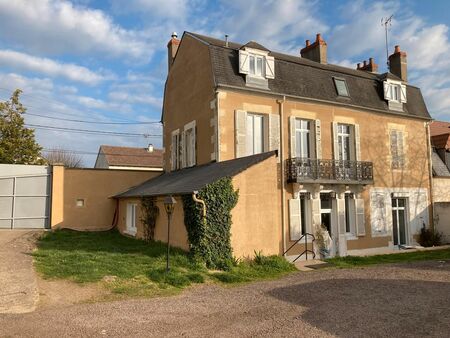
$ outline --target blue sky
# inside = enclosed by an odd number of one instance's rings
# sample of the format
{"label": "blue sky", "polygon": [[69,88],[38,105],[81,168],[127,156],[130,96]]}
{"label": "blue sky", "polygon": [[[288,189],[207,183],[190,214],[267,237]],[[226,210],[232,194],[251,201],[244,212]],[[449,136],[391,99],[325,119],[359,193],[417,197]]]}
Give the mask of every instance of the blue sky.
{"label": "blue sky", "polygon": [[[277,1],[135,0],[74,1],[60,0],[0,0],[0,99],[7,99],[15,88],[23,89],[23,101],[31,114],[25,117],[28,124],[140,134],[160,135],[162,131],[157,122],[160,118],[163,89],[167,68],[166,45],[172,32],[192,31],[218,37],[228,34],[232,41],[244,42],[256,40],[270,49],[294,54],[298,54],[306,39],[313,39],[319,31],[328,43],[328,62],[353,67],[372,56],[385,72],[384,30],[380,23],[381,18],[394,15],[390,32],[390,52],[397,43],[408,53],[409,83],[421,87],[432,117],[450,122],[450,65],[449,20],[450,1],[333,1],[281,0]],[[145,147],[149,142],[161,147],[161,137],[94,135],[79,134],[63,131],[36,129],[37,139],[44,148],[58,148],[96,153],[100,144],[123,145]],[[35,114],[59,118],[104,122],[147,122],[144,124],[92,124],[46,118]],[[96,155],[83,154],[86,165],[92,165]]]}

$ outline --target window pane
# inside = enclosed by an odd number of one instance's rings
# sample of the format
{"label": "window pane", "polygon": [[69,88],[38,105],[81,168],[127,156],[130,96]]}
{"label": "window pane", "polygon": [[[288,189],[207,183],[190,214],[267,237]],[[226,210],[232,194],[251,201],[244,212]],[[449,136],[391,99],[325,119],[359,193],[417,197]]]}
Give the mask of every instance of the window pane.
{"label": "window pane", "polygon": [[347,233],[349,233],[351,232],[350,223],[350,197],[347,193],[345,196],[345,228]]}
{"label": "window pane", "polygon": [[302,223],[301,232],[303,236],[306,232],[306,203],[305,196],[300,196],[300,200],[301,216],[301,225]]}
{"label": "window pane", "polygon": [[401,198],[402,199],[398,199],[398,207],[405,207],[405,199]]}
{"label": "window pane", "polygon": [[253,128],[254,130],[253,123],[253,116],[251,115],[247,115],[247,123],[246,127],[247,131],[246,133],[247,155],[249,155],[254,154],[253,139],[254,139]]}
{"label": "window pane", "polygon": [[254,154],[263,152],[263,117],[261,116],[254,116]]}
{"label": "window pane", "polygon": [[311,157],[309,155],[309,134],[307,131],[303,131],[301,135],[301,142],[302,150],[301,157],[307,158]]}
{"label": "window pane", "polygon": [[257,63],[256,68],[256,75],[262,76],[262,64],[263,66],[262,60],[263,62],[262,58],[258,57],[256,59]]}
{"label": "window pane", "polygon": [[249,70],[250,74],[255,74],[255,57],[253,56],[249,56]]}
{"label": "window pane", "polygon": [[406,244],[406,238],[405,219],[405,211],[403,210],[399,210],[398,213],[398,224],[400,240],[399,244]]}
{"label": "window pane", "polygon": [[345,80],[339,79],[334,79],[338,95],[341,96],[349,96],[349,95]]}

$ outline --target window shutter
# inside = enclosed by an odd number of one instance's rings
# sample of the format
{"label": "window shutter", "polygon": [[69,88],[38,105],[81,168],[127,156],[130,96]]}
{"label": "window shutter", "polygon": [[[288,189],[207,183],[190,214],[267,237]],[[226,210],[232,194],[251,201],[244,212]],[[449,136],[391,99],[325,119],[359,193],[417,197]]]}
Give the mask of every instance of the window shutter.
{"label": "window shutter", "polygon": [[279,150],[280,140],[280,116],[276,114],[270,114],[269,117],[269,149],[270,151],[275,150]]}
{"label": "window shutter", "polygon": [[355,199],[356,220],[357,234],[359,236],[365,236],[365,225],[364,204],[364,200],[359,198],[360,199]]}
{"label": "window shutter", "polygon": [[265,77],[269,79],[274,79],[275,77],[275,68],[274,57],[270,56],[266,56],[265,59],[266,63],[265,72]]}
{"label": "window shutter", "polygon": [[192,158],[189,160],[191,161],[190,166],[192,166],[196,165],[196,127],[195,125],[192,129],[191,145],[191,154]]}
{"label": "window shutter", "polygon": [[174,144],[174,137],[172,134],[171,138],[170,151],[170,166],[171,170],[174,170],[175,159]]}
{"label": "window shutter", "polygon": [[403,167],[404,165],[404,151],[403,132],[401,131],[397,131],[397,148],[398,162],[400,167]]}
{"label": "window shutter", "polygon": [[290,240],[293,241],[298,240],[301,236],[302,231],[301,216],[301,212],[300,199],[290,199],[289,202],[289,206],[290,228]]}
{"label": "window shutter", "polygon": [[361,161],[361,157],[360,138],[360,129],[359,124],[355,124],[354,127],[354,131],[355,153],[355,157],[356,161]]}
{"label": "window shutter", "polygon": [[315,120],[315,156],[316,159],[321,159],[322,157],[321,138],[321,121],[319,120]]}
{"label": "window shutter", "polygon": [[407,102],[406,91],[406,85],[401,85],[400,88],[400,100],[402,103],[406,103]]}
{"label": "window shutter", "polygon": [[249,62],[248,60],[249,54],[248,52],[243,50],[239,50],[239,73],[244,74],[248,74],[249,72]]}
{"label": "window shutter", "polygon": [[320,197],[318,197],[311,200],[312,212],[313,217],[312,222],[314,227],[311,231],[314,235],[315,233],[315,232],[321,225],[321,218]]}
{"label": "window shutter", "polygon": [[180,155],[179,159],[180,163],[180,168],[184,168],[187,166],[186,159],[186,152],[185,135],[185,131],[182,131],[180,134],[180,141],[179,139],[180,144],[179,149],[180,147]]}
{"label": "window shutter", "polygon": [[295,158],[296,156],[296,142],[295,123],[296,119],[295,116],[291,116],[289,117],[290,131],[290,156],[291,158]]}
{"label": "window shutter", "polygon": [[390,88],[390,84],[386,81],[383,82],[384,96],[385,100],[392,100],[392,98]]}
{"label": "window shutter", "polygon": [[339,152],[338,133],[338,123],[334,122],[332,123],[333,141],[333,155],[335,160],[339,160]]}
{"label": "window shutter", "polygon": [[338,221],[339,233],[342,234],[346,235],[346,229],[345,206],[345,199],[343,198],[337,198],[336,201],[337,201],[338,217]]}
{"label": "window shutter", "polygon": [[235,144],[236,158],[246,156],[247,152],[246,151],[246,132],[247,116],[247,112],[242,110],[236,110],[235,113]]}

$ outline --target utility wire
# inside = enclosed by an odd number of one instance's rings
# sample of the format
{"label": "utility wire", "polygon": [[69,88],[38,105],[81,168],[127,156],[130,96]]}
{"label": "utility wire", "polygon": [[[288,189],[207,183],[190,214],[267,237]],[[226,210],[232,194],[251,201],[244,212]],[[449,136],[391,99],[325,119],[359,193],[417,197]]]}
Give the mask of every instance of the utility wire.
{"label": "utility wire", "polygon": [[[52,149],[44,148],[43,151],[45,152],[64,153],[72,154],[87,155],[98,155],[98,152],[93,152],[77,150],[57,149]],[[127,154],[107,153],[103,153],[101,154],[108,155],[128,157],[146,157],[146,155],[137,155]]]}
{"label": "utility wire", "polygon": [[116,136],[142,137],[160,137],[163,135],[151,134],[132,133],[120,132],[105,131],[71,128],[59,127],[39,125],[35,124],[25,124],[25,126],[37,129],[51,130],[56,131],[64,131],[76,133],[107,135]]}

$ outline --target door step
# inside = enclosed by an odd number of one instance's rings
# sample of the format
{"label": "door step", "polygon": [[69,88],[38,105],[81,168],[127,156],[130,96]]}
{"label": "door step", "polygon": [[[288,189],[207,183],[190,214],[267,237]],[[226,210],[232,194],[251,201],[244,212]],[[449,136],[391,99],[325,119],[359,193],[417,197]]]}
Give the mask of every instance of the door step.
{"label": "door step", "polygon": [[294,263],[296,267],[299,271],[310,271],[332,266],[332,264],[330,263],[315,259],[310,260],[298,261]]}

